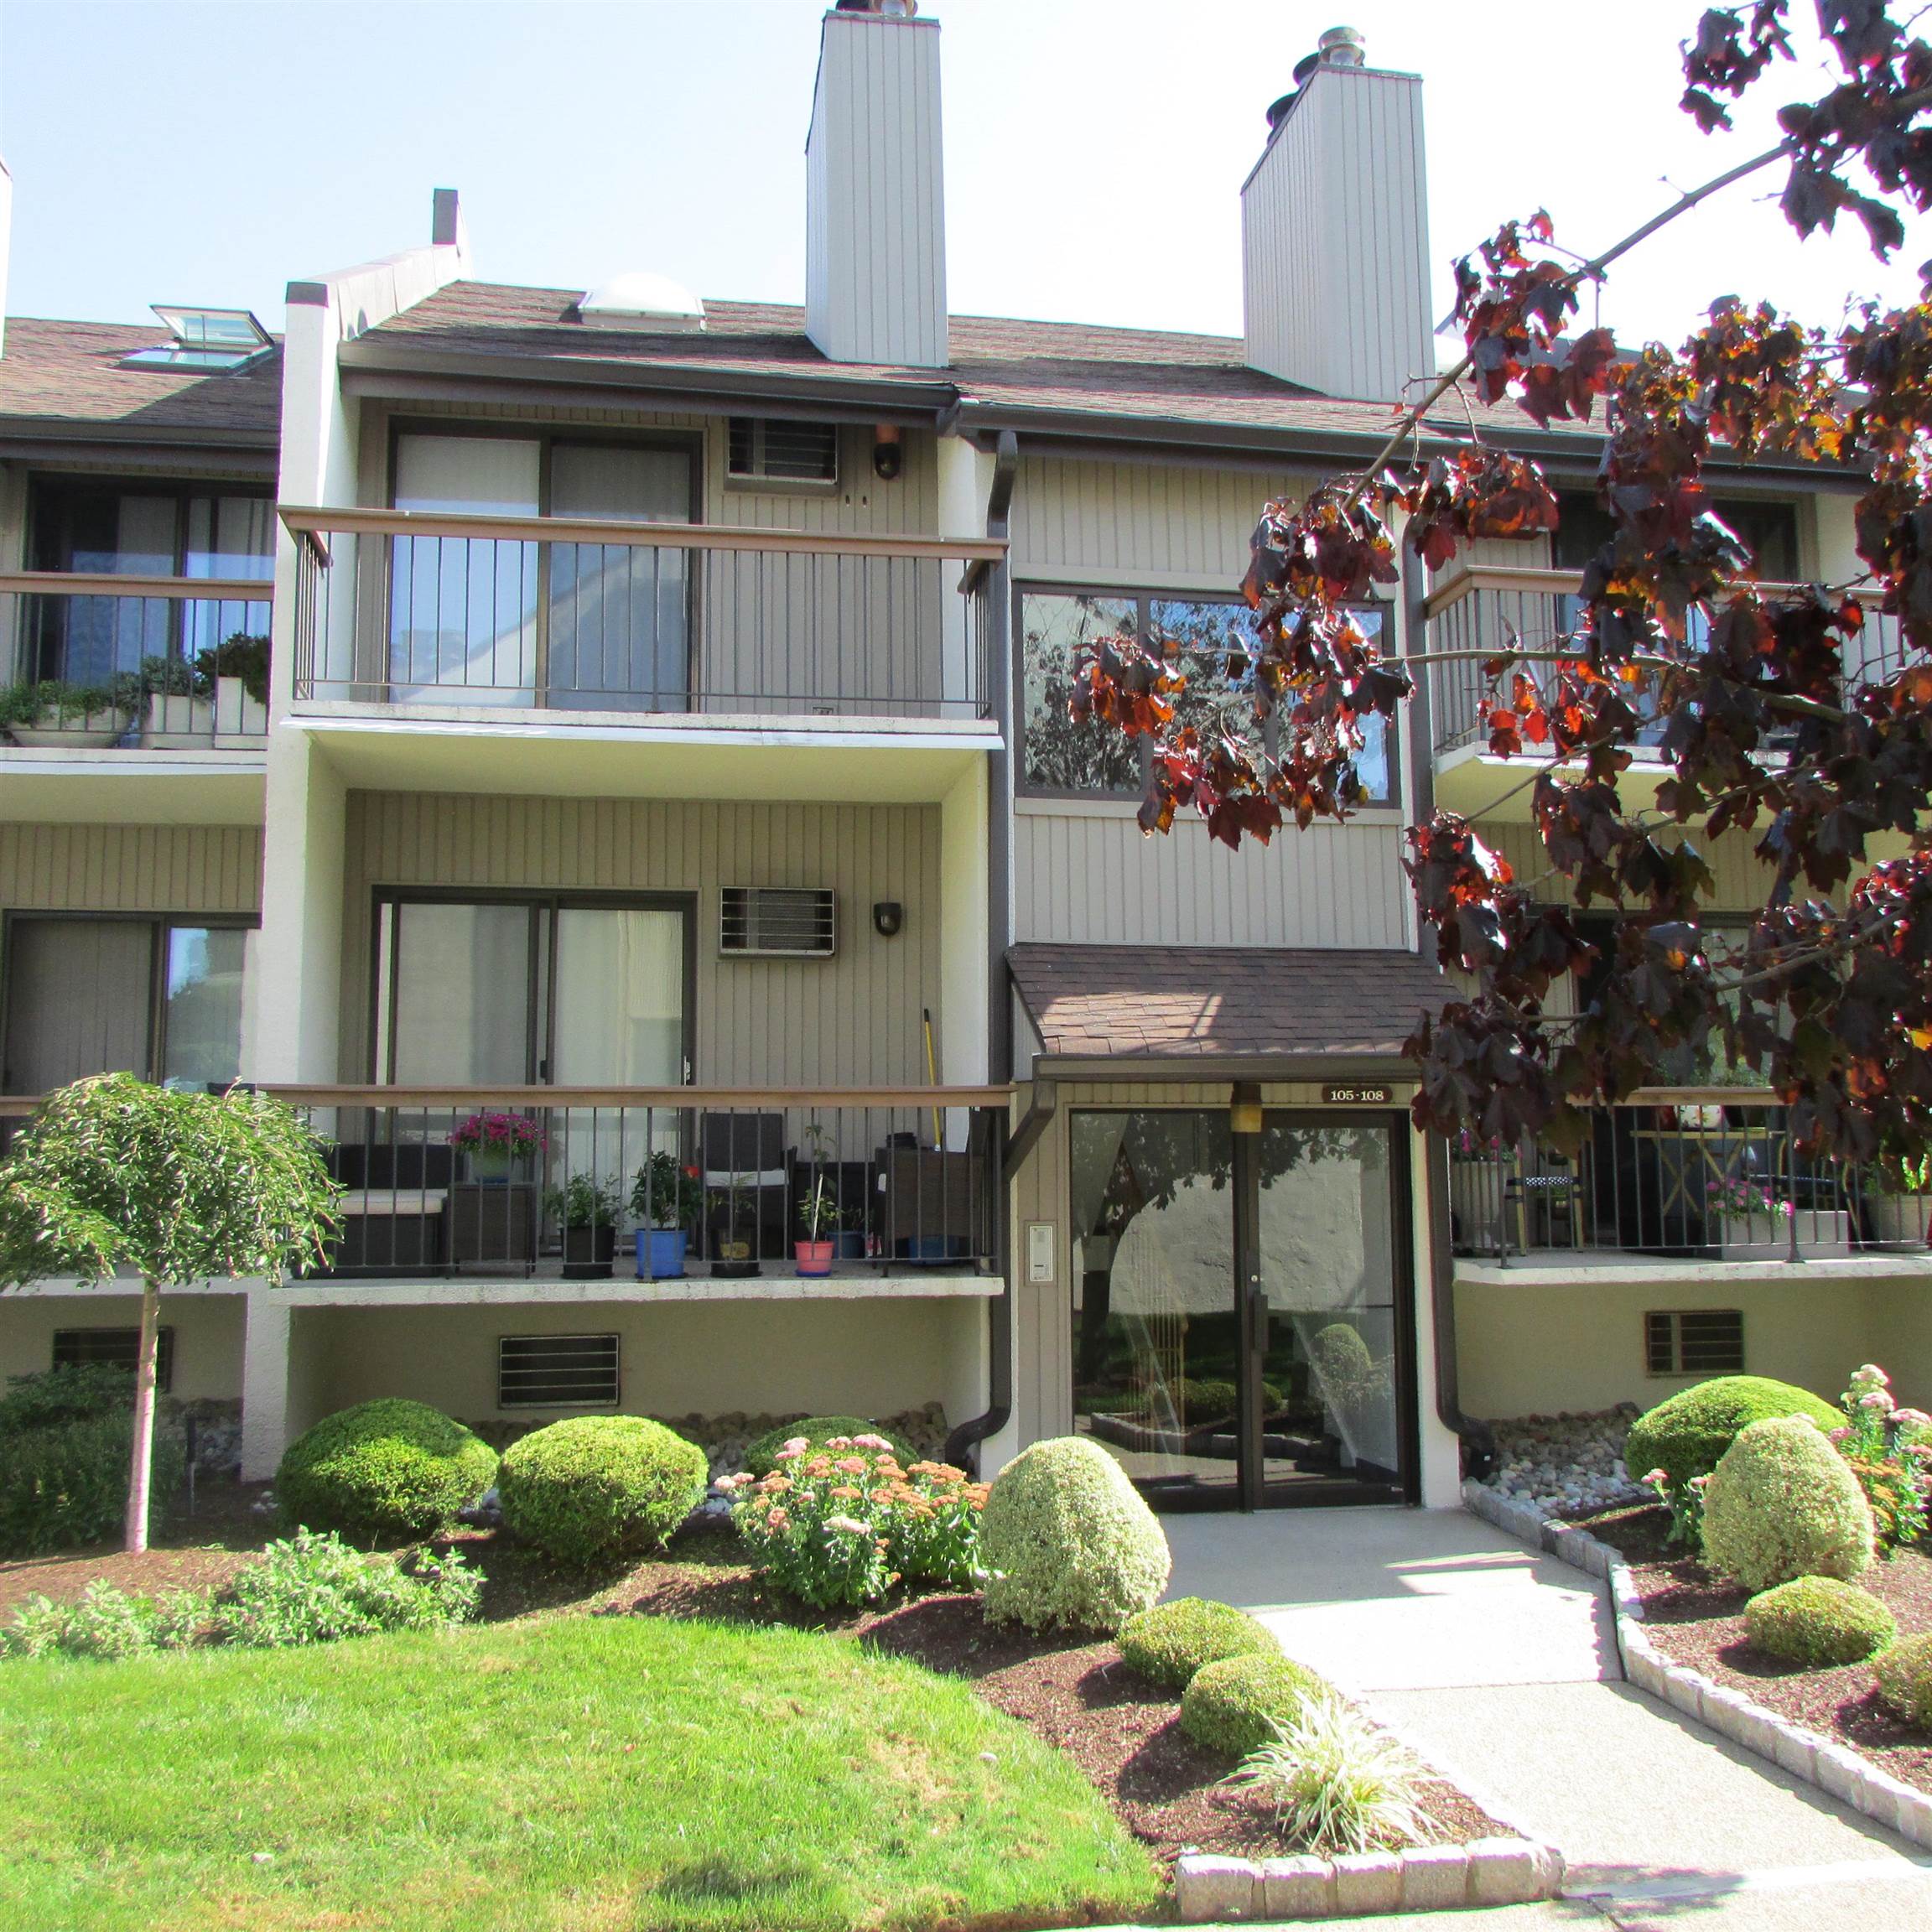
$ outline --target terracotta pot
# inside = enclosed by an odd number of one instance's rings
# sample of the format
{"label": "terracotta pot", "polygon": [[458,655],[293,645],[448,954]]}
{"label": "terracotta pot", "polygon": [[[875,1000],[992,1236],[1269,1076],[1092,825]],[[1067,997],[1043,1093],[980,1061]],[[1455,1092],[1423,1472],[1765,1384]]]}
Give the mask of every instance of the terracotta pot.
{"label": "terracotta pot", "polygon": [[830,1274],[836,1244],[831,1238],[817,1241],[800,1240],[794,1244],[797,1274],[802,1276],[827,1276]]}

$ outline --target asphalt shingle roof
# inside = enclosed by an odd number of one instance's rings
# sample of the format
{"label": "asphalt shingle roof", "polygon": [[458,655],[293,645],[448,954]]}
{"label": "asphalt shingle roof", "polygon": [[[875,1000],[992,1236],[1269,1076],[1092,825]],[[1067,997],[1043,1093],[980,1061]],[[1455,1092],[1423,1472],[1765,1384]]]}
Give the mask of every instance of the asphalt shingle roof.
{"label": "asphalt shingle roof", "polygon": [[158,367],[121,368],[127,355],[167,340],[166,327],[8,317],[0,351],[0,424],[60,423],[153,435],[156,441],[207,436],[255,441],[272,448],[278,438],[281,394],[281,355],[279,345],[238,371],[210,372]]}
{"label": "asphalt shingle roof", "polygon": [[[679,334],[586,326],[573,319],[583,291],[460,282],[450,284],[371,331],[365,342],[397,341],[480,358],[512,355],[636,364],[641,373],[654,367],[768,378],[817,375],[953,388],[963,403],[1011,412],[1089,414],[1283,432],[1372,437],[1386,432],[1394,419],[1389,402],[1330,398],[1247,367],[1239,337],[955,314],[949,319],[950,366],[943,371],[829,362],[806,336],[802,306],[706,300],[704,332]],[[1485,413],[1495,428],[1527,428],[1530,421],[1511,404]],[[1454,404],[1431,422],[1452,433],[1467,434],[1467,416]]]}
{"label": "asphalt shingle roof", "polygon": [[1166,1060],[1291,1056],[1394,1056],[1423,1012],[1438,1011],[1449,986],[1434,966],[1412,953],[1394,951],[1109,946],[1024,943],[1009,948],[1008,959],[1016,988],[1048,1055],[1060,1057]]}

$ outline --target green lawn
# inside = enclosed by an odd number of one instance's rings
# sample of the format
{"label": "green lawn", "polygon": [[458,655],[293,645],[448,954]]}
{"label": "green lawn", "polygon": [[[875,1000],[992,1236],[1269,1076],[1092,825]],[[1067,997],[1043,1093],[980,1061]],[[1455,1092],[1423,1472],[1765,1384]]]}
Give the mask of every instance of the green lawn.
{"label": "green lawn", "polygon": [[820,1635],[635,1618],[569,1618],[427,1637],[372,1638],[295,1652],[200,1651],[104,1665],[15,1660],[0,1665],[0,1924],[12,1932],[312,1929],[741,1928],[747,1931],[1064,1923],[1145,1916],[1157,1903],[1154,1867],[1072,1765],[955,1683]]}

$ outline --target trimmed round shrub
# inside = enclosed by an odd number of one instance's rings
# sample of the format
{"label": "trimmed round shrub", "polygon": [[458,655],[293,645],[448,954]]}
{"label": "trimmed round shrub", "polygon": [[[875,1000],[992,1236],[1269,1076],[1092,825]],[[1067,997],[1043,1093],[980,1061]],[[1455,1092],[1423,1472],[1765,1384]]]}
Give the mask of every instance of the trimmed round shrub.
{"label": "trimmed round shrub", "polygon": [[1256,1619],[1230,1605],[1192,1597],[1159,1604],[1129,1618],[1118,1634],[1118,1647],[1130,1668],[1153,1682],[1177,1690],[1183,1689],[1200,1670],[1209,1664],[1242,1655],[1279,1654],[1275,1639]]}
{"label": "trimmed round shrub", "polygon": [[808,1418],[771,1430],[754,1439],[745,1448],[744,1467],[759,1479],[774,1472],[776,1452],[787,1441],[802,1436],[812,1449],[822,1448],[832,1437],[874,1434],[890,1443],[896,1458],[904,1466],[919,1459],[917,1452],[899,1435],[871,1420],[853,1416],[823,1416]]}
{"label": "trimmed round shrub", "polygon": [[401,1399],[383,1399],[360,1405],[328,1416],[297,1439],[285,1452],[275,1478],[275,1491],[284,1527],[336,1531],[355,1539],[421,1538],[443,1530],[496,1478],[496,1453],[462,1424],[424,1404]]}
{"label": "trimmed round shrub", "polygon": [[1888,1648],[1897,1640],[1897,1623],[1887,1607],[1867,1591],[1829,1576],[1804,1576],[1752,1597],[1743,1612],[1750,1644],[1770,1656],[1809,1666],[1830,1667],[1859,1662]]}
{"label": "trimmed round shrub", "polygon": [[567,1563],[586,1566],[663,1545],[703,1499],[709,1477],[704,1451],[661,1424],[636,1416],[589,1416],[560,1421],[522,1437],[502,1458],[497,1485],[504,1522],[517,1535]]}
{"label": "trimmed round shrub", "polygon": [[[25,1557],[105,1540],[119,1535],[126,1514],[132,1437],[132,1407],[122,1406],[0,1432],[0,1559]],[[175,1431],[157,1426],[153,1441],[149,1524],[158,1523],[181,1484],[185,1466],[184,1446]],[[122,1376],[130,1404],[132,1378]]]}
{"label": "trimmed round shrub", "polygon": [[1638,1479],[1654,1468],[1661,1468],[1676,1489],[1696,1477],[1711,1473],[1738,1434],[1751,1424],[1770,1418],[1808,1415],[1828,1431],[1845,1420],[1837,1408],[1800,1387],[1764,1378],[1732,1375],[1714,1379],[1681,1391],[1642,1415],[1631,1427],[1624,1452],[1625,1467]]}
{"label": "trimmed round shrub", "polygon": [[1197,1742],[1233,1758],[1242,1758],[1276,1739],[1279,1731],[1306,1702],[1332,1697],[1332,1688],[1318,1674],[1275,1651],[1228,1657],[1202,1667],[1182,1693],[1180,1716],[1182,1728]]}
{"label": "trimmed round shrub", "polygon": [[1867,1569],[1874,1556],[1873,1515],[1854,1474],[1822,1431],[1805,1416],[1773,1417],[1748,1425],[1722,1457],[1706,1490],[1702,1526],[1705,1558],[1711,1566],[1756,1592],[1805,1576],[1849,1580]]}
{"label": "trimmed round shrub", "polygon": [[1883,1701],[1902,1722],[1932,1732],[1932,1631],[1903,1639],[1878,1659],[1877,1666],[1877,1690]]}
{"label": "trimmed round shrub", "polygon": [[1172,1563],[1162,1528],[1117,1462],[1097,1444],[1077,1436],[1036,1442],[1005,1467],[991,1485],[981,1523],[981,1560],[989,1575],[983,1593],[985,1615],[995,1622],[1018,1622],[1031,1628],[1062,1628],[1114,1634],[1134,1613],[1151,1607],[1166,1586]]}

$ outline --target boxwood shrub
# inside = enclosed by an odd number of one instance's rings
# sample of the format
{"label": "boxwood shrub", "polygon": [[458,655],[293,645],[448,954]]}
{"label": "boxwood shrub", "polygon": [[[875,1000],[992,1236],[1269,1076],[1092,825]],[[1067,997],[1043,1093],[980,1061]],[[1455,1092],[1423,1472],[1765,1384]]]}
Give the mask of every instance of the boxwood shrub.
{"label": "boxwood shrub", "polygon": [[504,1455],[497,1486],[505,1523],[514,1533],[565,1562],[585,1566],[664,1544],[704,1497],[709,1469],[704,1451],[661,1424],[635,1416],[585,1416],[553,1424],[521,1439]]}
{"label": "boxwood shrub", "polygon": [[917,1450],[900,1436],[872,1420],[854,1416],[813,1416],[771,1430],[752,1440],[745,1450],[744,1467],[761,1480],[776,1469],[775,1454],[788,1441],[802,1436],[812,1449],[822,1448],[832,1437],[875,1435],[890,1444],[896,1458],[905,1467],[919,1459]]}
{"label": "boxwood shrub", "polygon": [[1067,1437],[1035,1443],[1002,1471],[990,1487],[981,1524],[981,1561],[989,1574],[983,1597],[985,1616],[995,1622],[1017,1621],[1032,1628],[1062,1628],[1114,1634],[1131,1616],[1156,1602],[1171,1573],[1171,1555],[1162,1528],[1114,1457],[1086,1438]]}
{"label": "boxwood shrub", "polygon": [[1255,1618],[1229,1605],[1195,1597],[1186,1597],[1156,1605],[1127,1619],[1116,1641],[1128,1667],[1155,1683],[1181,1690],[1204,1665],[1235,1656],[1278,1654],[1275,1640]]}
{"label": "boxwood shrub", "polygon": [[[29,1556],[112,1538],[123,1525],[131,1458],[133,1376],[96,1363],[16,1378],[0,1404],[0,1559]],[[157,1425],[153,1449],[150,1524],[157,1524],[181,1483],[186,1462],[181,1438],[173,1429]]]}
{"label": "boxwood shrub", "polygon": [[1770,1656],[1808,1666],[1831,1667],[1859,1662],[1889,1647],[1898,1638],[1897,1623],[1888,1607],[1867,1591],[1831,1576],[1804,1576],[1759,1593],[1747,1602],[1744,1615],[1750,1644]]}
{"label": "boxwood shrub", "polygon": [[1732,1376],[1716,1379],[1680,1391],[1642,1415],[1630,1428],[1624,1454],[1626,1467],[1639,1481],[1652,1468],[1663,1469],[1674,1488],[1680,1488],[1696,1477],[1711,1473],[1738,1434],[1749,1425],[1769,1418],[1806,1415],[1827,1431],[1842,1423],[1843,1416],[1835,1406],[1800,1387],[1761,1377]]}
{"label": "boxwood shrub", "polygon": [[1187,1734],[1208,1748],[1233,1758],[1242,1758],[1276,1739],[1277,1731],[1307,1701],[1332,1697],[1333,1689],[1318,1674],[1275,1651],[1228,1657],[1202,1667],[1183,1691],[1179,1721]]}
{"label": "boxwood shrub", "polygon": [[496,1453],[461,1424],[427,1405],[401,1399],[382,1399],[359,1405],[326,1417],[288,1446],[276,1475],[275,1493],[284,1527],[336,1531],[358,1540],[424,1537],[444,1530],[496,1478]]}
{"label": "boxwood shrub", "polygon": [[1932,1732],[1932,1631],[1903,1639],[1878,1659],[1876,1670],[1880,1698],[1902,1722]]}
{"label": "boxwood shrub", "polygon": [[1852,1579],[1870,1566],[1875,1553],[1873,1515],[1852,1471],[1821,1430],[1803,1416],[1769,1417],[1747,1426],[1722,1456],[1706,1491],[1702,1528],[1705,1557],[1710,1566],[1756,1592],[1805,1576]]}

